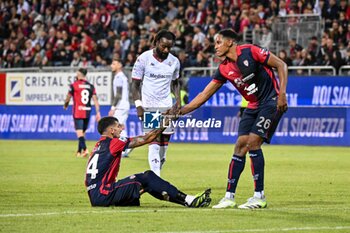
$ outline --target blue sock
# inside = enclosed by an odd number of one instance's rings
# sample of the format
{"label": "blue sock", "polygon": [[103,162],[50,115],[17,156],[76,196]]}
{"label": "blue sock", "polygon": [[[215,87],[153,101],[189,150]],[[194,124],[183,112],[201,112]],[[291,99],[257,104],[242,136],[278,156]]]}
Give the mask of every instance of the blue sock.
{"label": "blue sock", "polygon": [[246,158],[244,157],[240,157],[236,155],[233,155],[229,168],[228,173],[228,177],[227,192],[235,193],[238,181],[242,172],[243,172],[245,165]]}
{"label": "blue sock", "polygon": [[255,191],[256,192],[260,192],[264,190],[264,158],[263,153],[261,149],[257,150],[250,150],[249,153],[251,161],[251,168],[254,181]]}

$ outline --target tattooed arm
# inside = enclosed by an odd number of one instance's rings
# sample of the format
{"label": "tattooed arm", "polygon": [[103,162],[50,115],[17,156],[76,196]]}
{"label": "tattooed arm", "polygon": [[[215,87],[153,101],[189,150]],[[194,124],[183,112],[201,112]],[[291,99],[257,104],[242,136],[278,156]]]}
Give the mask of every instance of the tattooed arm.
{"label": "tattooed arm", "polygon": [[131,138],[129,143],[128,148],[133,148],[141,146],[147,144],[151,142],[167,128],[166,126],[168,126],[171,121],[171,118],[167,117],[166,116],[164,121],[161,121],[161,127],[158,129],[154,129],[142,136],[138,136]]}
{"label": "tattooed arm", "polygon": [[147,144],[151,142],[161,133],[165,130],[165,128],[161,128],[159,129],[154,129],[143,136],[137,136],[133,138],[130,138],[130,140],[128,148],[133,148],[141,146]]}

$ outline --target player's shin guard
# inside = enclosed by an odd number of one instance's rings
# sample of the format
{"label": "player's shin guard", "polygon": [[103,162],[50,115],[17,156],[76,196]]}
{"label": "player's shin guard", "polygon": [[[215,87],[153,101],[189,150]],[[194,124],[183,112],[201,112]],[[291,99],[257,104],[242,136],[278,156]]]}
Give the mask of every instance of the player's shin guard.
{"label": "player's shin guard", "polygon": [[150,144],[149,146],[148,157],[150,168],[156,175],[160,176],[161,165],[161,161],[159,153],[160,153],[160,145],[156,144]]}
{"label": "player's shin guard", "polygon": [[240,176],[244,169],[245,165],[245,161],[246,161],[245,157],[240,157],[236,155],[233,155],[229,168],[228,173],[228,180],[227,189],[226,191],[231,193],[235,193],[236,189]]}
{"label": "player's shin guard", "polygon": [[251,161],[251,169],[254,181],[255,188],[255,192],[263,192],[264,188],[264,158],[263,153],[261,149],[257,150],[250,150],[249,153]]}

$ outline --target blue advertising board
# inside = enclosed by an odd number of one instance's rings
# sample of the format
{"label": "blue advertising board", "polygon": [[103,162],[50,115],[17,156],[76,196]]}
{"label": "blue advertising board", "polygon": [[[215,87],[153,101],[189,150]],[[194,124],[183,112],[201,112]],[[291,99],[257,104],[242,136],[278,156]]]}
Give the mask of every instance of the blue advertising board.
{"label": "blue advertising board", "polygon": [[[278,144],[311,145],[329,145],[350,146],[350,89],[350,77],[290,77],[287,90],[288,94],[289,110],[282,118],[271,143]],[[201,143],[233,143],[237,139],[239,119],[237,115],[240,106],[241,96],[231,84],[227,83],[203,106],[174,123],[176,127],[175,133],[172,137],[172,142]],[[76,139],[71,110],[65,112],[61,106],[16,106],[0,105],[0,139]],[[137,118],[135,109],[132,108],[126,126],[130,137],[143,134],[143,125]],[[192,100],[212,79],[208,77],[194,77],[189,80],[189,96]],[[87,133],[87,139],[96,141],[99,137],[96,128],[95,116],[93,112]],[[108,115],[109,106],[101,106],[101,116]]]}
{"label": "blue advertising board", "polygon": [[[327,145],[350,146],[350,108],[340,107],[291,107],[288,111],[282,118],[271,143],[275,144],[314,145]],[[63,110],[61,106],[0,106],[0,139],[76,139],[72,116],[70,112]],[[234,143],[237,138],[239,118],[237,115],[240,107],[210,107],[204,106],[190,114],[181,118],[173,124],[176,126],[175,133],[172,137],[172,142],[199,143]],[[128,135],[132,137],[143,134],[143,124],[138,120],[135,109],[132,108],[127,123]],[[86,137],[90,140],[97,140],[99,136],[96,128],[95,115],[92,115]],[[102,106],[101,111],[103,116],[107,114],[109,109],[107,106]]]}

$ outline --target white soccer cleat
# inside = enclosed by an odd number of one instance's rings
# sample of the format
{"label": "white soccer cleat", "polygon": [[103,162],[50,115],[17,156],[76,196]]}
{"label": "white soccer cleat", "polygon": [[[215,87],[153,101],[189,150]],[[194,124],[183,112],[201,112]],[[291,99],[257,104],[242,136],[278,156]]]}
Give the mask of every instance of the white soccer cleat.
{"label": "white soccer cleat", "polygon": [[225,197],[223,198],[222,198],[218,204],[213,206],[212,208],[216,209],[227,208],[236,208],[237,206],[236,201],[235,203],[234,199],[230,199]]}
{"label": "white soccer cleat", "polygon": [[238,206],[238,208],[243,209],[250,209],[265,208],[267,207],[267,203],[265,198],[262,198],[252,197],[248,199],[246,203],[243,204]]}

